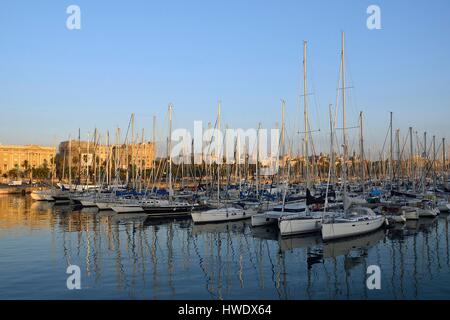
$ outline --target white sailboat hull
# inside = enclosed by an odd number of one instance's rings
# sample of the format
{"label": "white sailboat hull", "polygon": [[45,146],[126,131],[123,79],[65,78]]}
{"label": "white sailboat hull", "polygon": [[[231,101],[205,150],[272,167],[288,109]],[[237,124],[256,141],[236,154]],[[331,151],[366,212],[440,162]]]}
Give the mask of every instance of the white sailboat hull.
{"label": "white sailboat hull", "polygon": [[285,236],[299,234],[304,234],[309,233],[316,232],[320,231],[322,223],[322,218],[315,218],[311,217],[311,218],[306,217],[304,218],[280,220],[279,223],[280,235]]}
{"label": "white sailboat hull", "polygon": [[40,191],[35,191],[31,193],[31,198],[36,201],[54,201],[54,199],[49,193]]}
{"label": "white sailboat hull", "polygon": [[448,203],[443,203],[439,205],[438,208],[440,212],[449,212],[450,210],[450,204]]}
{"label": "white sailboat hull", "polygon": [[194,223],[200,223],[219,222],[232,221],[248,219],[252,217],[255,213],[255,211],[250,209],[249,210],[234,208],[221,208],[200,212],[192,212],[191,215]]}
{"label": "white sailboat hull", "polygon": [[111,210],[111,204],[107,202],[95,202],[95,204],[98,208],[100,210]]}
{"label": "white sailboat hull", "polygon": [[322,236],[323,240],[329,240],[353,236],[370,232],[376,230],[381,227],[385,220],[386,219],[381,216],[376,218],[368,220],[331,223],[326,223],[322,224]]}
{"label": "white sailboat hull", "polygon": [[95,207],[96,205],[94,201],[93,200],[89,200],[85,199],[87,200],[80,200],[81,205],[84,207]]}
{"label": "white sailboat hull", "polygon": [[405,223],[407,219],[406,218],[403,214],[399,215],[397,214],[393,214],[391,215],[386,215],[386,218],[395,222],[396,223]]}
{"label": "white sailboat hull", "polygon": [[288,212],[274,211],[267,211],[262,213],[256,214],[252,216],[252,227],[268,225],[277,224],[281,217],[283,217],[293,215],[298,215],[295,213]]}
{"label": "white sailboat hull", "polygon": [[419,217],[435,217],[437,216],[439,212],[437,208],[427,209],[418,208],[417,212],[418,212]]}
{"label": "white sailboat hull", "polygon": [[404,215],[406,220],[417,220],[419,219],[419,215],[417,209],[412,210],[410,209],[408,210],[403,210],[403,215]]}
{"label": "white sailboat hull", "polygon": [[111,206],[111,208],[114,212],[119,213],[144,213],[144,209],[140,206],[136,206],[130,205],[126,206],[122,205],[115,205]]}

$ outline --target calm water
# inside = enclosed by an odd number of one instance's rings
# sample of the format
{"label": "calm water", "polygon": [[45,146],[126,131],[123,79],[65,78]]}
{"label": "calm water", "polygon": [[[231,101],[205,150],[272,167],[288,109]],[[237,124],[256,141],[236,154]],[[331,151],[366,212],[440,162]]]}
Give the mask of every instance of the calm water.
{"label": "calm water", "polygon": [[[252,229],[249,222],[239,222],[196,226],[188,219],[176,221],[150,221],[139,215],[118,216],[110,212],[98,213],[94,210],[76,210],[72,207],[33,202],[29,197],[13,196],[0,196],[0,299],[372,299],[450,299],[449,218],[446,214],[434,219],[422,219],[418,222],[409,223],[403,228],[384,230],[348,240],[323,244],[320,235],[279,240],[276,230],[268,228]],[[382,275],[381,290],[368,290],[365,285],[367,265],[380,265]],[[81,267],[81,290],[68,290],[66,286],[66,269],[71,263]]]}

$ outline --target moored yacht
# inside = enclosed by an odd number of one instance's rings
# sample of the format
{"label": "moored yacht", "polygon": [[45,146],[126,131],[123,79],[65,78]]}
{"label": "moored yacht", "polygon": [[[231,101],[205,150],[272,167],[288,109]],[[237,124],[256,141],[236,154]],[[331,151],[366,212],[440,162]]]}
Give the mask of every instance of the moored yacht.
{"label": "moored yacht", "polygon": [[417,208],[417,210],[419,217],[431,218],[436,217],[439,213],[439,209],[435,207],[433,207],[432,203],[428,201],[423,201],[421,205]]}
{"label": "moored yacht", "polygon": [[55,201],[55,200],[52,196],[52,191],[50,190],[36,190],[38,191],[33,191],[31,194],[31,198],[36,201]]}
{"label": "moored yacht", "polygon": [[200,211],[192,212],[191,215],[194,223],[205,223],[218,222],[233,221],[247,219],[256,214],[257,210],[256,208],[243,208],[237,205],[226,205],[226,206],[218,208],[205,211]]}
{"label": "moored yacht", "polygon": [[324,241],[329,240],[353,236],[374,231],[381,227],[385,221],[385,217],[381,215],[376,215],[372,209],[365,207],[358,207],[354,208],[350,208],[344,216],[331,216],[325,219],[322,223],[322,237]]}
{"label": "moored yacht", "polygon": [[304,234],[309,233],[316,232],[320,231],[322,223],[322,212],[304,212],[298,214],[282,216],[279,220],[279,224],[278,224],[281,236],[286,236],[298,234]]}
{"label": "moored yacht", "polygon": [[305,212],[306,208],[306,204],[303,200],[302,202],[297,201],[292,203],[286,203],[283,207],[283,205],[276,206],[271,210],[256,214],[251,217],[252,225],[254,227],[275,224],[277,224],[280,218],[285,216],[296,215],[300,213]]}
{"label": "moored yacht", "polygon": [[402,214],[404,215],[406,220],[418,220],[419,218],[418,209],[417,207],[407,206],[402,206],[401,209]]}

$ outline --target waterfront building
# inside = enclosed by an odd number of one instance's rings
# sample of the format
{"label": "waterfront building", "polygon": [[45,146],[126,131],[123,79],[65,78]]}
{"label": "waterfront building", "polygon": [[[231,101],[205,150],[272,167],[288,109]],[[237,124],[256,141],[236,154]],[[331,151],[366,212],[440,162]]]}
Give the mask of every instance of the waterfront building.
{"label": "waterfront building", "polygon": [[0,174],[6,174],[9,170],[16,169],[23,170],[45,166],[51,168],[56,151],[54,147],[50,147],[35,145],[0,145]]}
{"label": "waterfront building", "polygon": [[[131,144],[115,145],[96,144],[92,142],[85,141],[71,140],[71,141],[62,141],[59,146],[59,158],[65,158],[67,163],[70,157],[72,160],[72,166],[76,166],[79,164],[83,167],[87,165],[91,167],[101,166],[105,166],[110,158],[110,165],[113,166],[116,162],[123,170],[129,165],[133,164],[137,167],[141,167],[144,169],[151,169],[153,165],[155,157],[155,146],[152,142]],[[81,156],[81,162],[79,163],[79,159]]]}

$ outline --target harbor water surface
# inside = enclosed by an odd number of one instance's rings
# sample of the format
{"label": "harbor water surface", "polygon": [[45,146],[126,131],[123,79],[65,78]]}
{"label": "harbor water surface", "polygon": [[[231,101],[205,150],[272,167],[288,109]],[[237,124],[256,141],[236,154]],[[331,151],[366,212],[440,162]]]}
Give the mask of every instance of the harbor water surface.
{"label": "harbor water surface", "polygon": [[[309,299],[450,299],[449,218],[447,213],[432,219],[421,219],[358,237],[325,243],[321,239],[320,234],[293,238],[281,239],[275,228],[252,228],[249,221],[201,225],[194,225],[189,218],[178,220],[149,220],[146,215],[118,215],[111,212],[99,212],[95,209],[78,209],[72,206],[32,201],[29,196],[6,196],[0,196],[0,299]],[[366,285],[367,269],[372,264],[381,268],[381,289],[369,290]],[[69,276],[66,272],[69,265],[78,265],[81,270],[81,290],[69,290],[66,283]]]}

